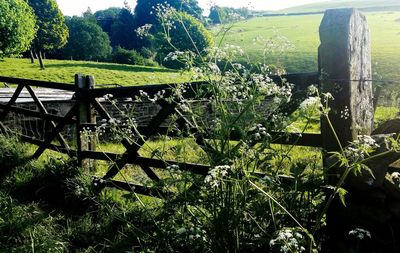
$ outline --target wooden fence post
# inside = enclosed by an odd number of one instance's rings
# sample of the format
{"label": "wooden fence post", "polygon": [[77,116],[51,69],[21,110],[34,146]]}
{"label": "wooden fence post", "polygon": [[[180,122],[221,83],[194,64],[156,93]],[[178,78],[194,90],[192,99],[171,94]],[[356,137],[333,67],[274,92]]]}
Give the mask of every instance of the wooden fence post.
{"label": "wooden fence post", "polygon": [[[329,104],[331,110],[329,113],[329,118],[342,146],[347,146],[349,142],[355,140],[358,135],[368,135],[373,131],[374,113],[372,87],[371,55],[369,31],[367,22],[365,16],[356,9],[335,9],[326,11],[319,29],[321,44],[319,48],[319,69],[321,80],[321,91],[325,93],[330,92],[334,98]],[[326,117],[321,117],[321,132],[323,139],[323,146],[325,151],[339,151],[340,147]]]}
{"label": "wooden fence post", "polygon": [[90,167],[94,167],[94,162],[90,163],[83,163],[82,151],[95,151],[96,147],[96,140],[94,136],[88,130],[84,135],[84,129],[92,130],[91,126],[96,125],[96,115],[94,110],[91,106],[90,100],[88,98],[88,94],[90,89],[94,89],[95,85],[95,81],[93,76],[83,76],[79,74],[75,75],[76,95],[76,99],[78,106],[76,132],[77,130],[77,146],[78,166]]}

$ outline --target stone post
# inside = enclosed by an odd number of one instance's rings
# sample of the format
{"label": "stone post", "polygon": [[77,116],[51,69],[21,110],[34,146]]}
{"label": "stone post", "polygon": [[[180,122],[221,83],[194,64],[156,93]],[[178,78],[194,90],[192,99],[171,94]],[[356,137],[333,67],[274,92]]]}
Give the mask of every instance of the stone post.
{"label": "stone post", "polygon": [[[374,117],[374,109],[373,105],[371,59],[370,38],[368,26],[365,16],[356,9],[334,9],[326,11],[319,29],[321,44],[319,48],[319,70],[321,77],[321,92],[328,92],[332,94],[335,99],[330,101],[329,105],[331,109],[329,116],[330,120],[342,146],[347,146],[349,142],[355,140],[358,135],[370,135],[373,129]],[[324,115],[321,120],[321,131],[323,138],[324,149],[327,151],[336,151],[341,150],[334,134]]]}

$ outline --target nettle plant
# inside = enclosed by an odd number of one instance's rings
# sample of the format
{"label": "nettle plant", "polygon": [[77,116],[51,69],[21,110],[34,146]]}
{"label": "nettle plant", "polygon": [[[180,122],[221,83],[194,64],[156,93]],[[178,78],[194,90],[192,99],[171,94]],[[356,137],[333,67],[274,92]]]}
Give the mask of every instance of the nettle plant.
{"label": "nettle plant", "polygon": [[[336,185],[327,187],[333,190],[329,196],[322,190],[325,183],[319,150],[271,144],[275,138],[281,138],[294,129],[293,123],[300,120],[305,123],[297,131],[299,137],[309,125],[324,116],[330,123],[328,101],[334,98],[329,94],[319,94],[315,86],[310,86],[309,96],[300,106],[295,116],[286,114],[282,108],[292,100],[292,85],[284,80],[279,85],[270,78],[273,71],[265,64],[244,66],[235,60],[245,54],[239,47],[232,45],[225,46],[208,48],[203,51],[175,51],[168,54],[167,58],[180,61],[192,75],[192,81],[208,81],[201,89],[192,90],[190,83],[184,83],[172,88],[172,95],[166,96],[167,92],[160,92],[155,96],[150,96],[143,92],[137,100],[155,103],[160,99],[179,103],[179,109],[187,120],[188,128],[180,128],[174,119],[167,122],[169,130],[182,134],[173,141],[164,135],[157,139],[159,145],[144,145],[150,154],[166,161],[169,155],[182,161],[200,160],[211,167],[207,177],[198,177],[183,171],[176,165],[169,165],[159,187],[174,192],[173,196],[164,199],[157,217],[149,214],[158,229],[148,237],[147,249],[182,250],[209,252],[219,252],[256,251],[260,249],[283,252],[319,251],[318,233],[325,221],[327,209],[337,195],[344,201],[346,191],[342,187],[349,173],[358,173],[369,169],[362,163],[373,158],[377,144],[370,138],[364,137],[333,155],[338,158],[334,166],[341,165],[343,172]],[[134,111],[118,104],[111,96],[105,96],[120,112],[121,118],[105,122],[98,132],[113,132],[116,138],[127,138],[134,142],[144,137],[139,133]],[[174,22],[178,22],[175,10],[169,7],[157,6],[158,16],[167,36],[174,32]],[[398,148],[397,139],[387,139],[387,153]],[[198,154],[191,154],[195,149],[186,146],[202,146]],[[195,94],[190,100],[184,96],[189,91]],[[236,141],[231,141],[231,136],[236,136]],[[196,128],[195,133],[189,128]]]}

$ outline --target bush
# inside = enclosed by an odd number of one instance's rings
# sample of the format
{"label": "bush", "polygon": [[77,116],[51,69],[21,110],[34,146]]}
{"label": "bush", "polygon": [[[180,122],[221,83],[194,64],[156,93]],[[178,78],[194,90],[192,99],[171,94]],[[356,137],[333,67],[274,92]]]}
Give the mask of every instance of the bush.
{"label": "bush", "polygon": [[[158,59],[161,64],[169,68],[178,69],[185,67],[185,65],[182,60],[174,58],[166,57],[169,53],[178,51],[185,52],[190,51],[200,55],[206,55],[205,49],[214,46],[215,43],[212,35],[204,26],[200,21],[184,12],[172,11],[167,20],[161,20],[163,31],[167,33],[160,32],[157,37],[162,39],[156,39],[155,43],[159,53]],[[168,24],[173,24],[172,26]]]}
{"label": "bush", "polygon": [[155,66],[158,64],[150,59],[148,59],[144,58],[141,54],[134,50],[127,50],[123,48],[119,47],[117,47],[114,51],[112,55],[112,62],[114,63],[125,64],[136,65]]}

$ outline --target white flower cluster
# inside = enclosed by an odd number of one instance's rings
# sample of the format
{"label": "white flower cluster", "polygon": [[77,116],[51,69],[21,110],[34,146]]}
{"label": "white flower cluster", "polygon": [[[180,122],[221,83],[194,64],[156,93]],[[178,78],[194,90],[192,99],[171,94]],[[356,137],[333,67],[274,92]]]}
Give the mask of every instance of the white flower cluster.
{"label": "white flower cluster", "polygon": [[113,95],[111,94],[107,94],[103,96],[103,100],[104,99],[107,101],[111,100],[113,97]]}
{"label": "white flower cluster", "polygon": [[313,85],[310,85],[308,88],[308,95],[311,96],[318,95],[318,90],[317,86]]}
{"label": "white flower cluster", "polygon": [[364,229],[360,228],[356,228],[353,230],[349,231],[349,235],[353,236],[357,239],[359,240],[363,240],[367,238],[371,238],[371,236],[370,232]]}
{"label": "white flower cluster", "polygon": [[346,105],[343,110],[340,112],[341,114],[340,118],[347,120],[350,116],[350,111],[348,107]]}
{"label": "white flower cluster", "polygon": [[[176,9],[171,6],[168,2],[165,1],[165,2],[161,4],[157,4],[156,6],[152,6],[152,8],[155,12],[158,19],[162,21],[163,26],[167,27],[167,29],[170,29],[175,28],[174,21],[171,20],[172,15],[176,12]],[[149,13],[152,14],[153,14],[153,12]]]}
{"label": "white flower cluster", "polygon": [[153,103],[155,103],[159,100],[163,98],[166,92],[165,90],[161,90],[156,93],[153,97],[150,97],[147,92],[142,91],[144,90],[139,90],[139,98],[137,99],[138,101],[144,99]]}
{"label": "white flower cluster", "polygon": [[178,105],[179,110],[186,113],[191,111],[191,109],[187,102],[185,101],[181,101]]}
{"label": "white flower cluster", "polygon": [[275,83],[273,81],[268,75],[262,74],[252,74],[250,78],[251,80],[251,84],[256,86],[259,93],[260,94],[267,96],[277,96],[285,98],[286,102],[289,102],[291,98],[293,85],[287,83],[283,85],[278,85]]}
{"label": "white flower cluster", "polygon": [[291,43],[287,37],[280,35],[276,32],[275,33],[275,34],[269,38],[265,38],[261,36],[256,37],[253,41],[256,44],[260,44],[264,47],[263,48],[264,55],[272,53],[281,53],[290,50],[294,49],[294,45]]}
{"label": "white flower cluster", "polygon": [[188,239],[192,241],[194,240],[198,240],[202,242],[206,242],[207,240],[207,233],[205,230],[193,225],[194,224],[189,224],[189,228],[182,227],[176,230],[176,233],[181,236],[183,236],[186,240]]}
{"label": "white flower cluster", "polygon": [[265,137],[269,137],[271,136],[267,133],[267,129],[261,124],[258,124],[249,129],[249,130],[252,134],[252,136],[255,140],[259,140]]}
{"label": "white flower cluster", "polygon": [[148,37],[151,34],[149,33],[151,28],[152,28],[152,24],[146,24],[144,25],[139,27],[135,30],[137,34],[140,38]]}
{"label": "white flower cluster", "polygon": [[220,184],[220,181],[224,179],[228,174],[228,173],[231,168],[229,165],[223,165],[221,166],[217,166],[210,170],[207,176],[205,177],[204,182],[209,185],[213,188],[217,188]]}
{"label": "white flower cluster", "polygon": [[179,165],[173,164],[174,165],[169,165],[165,168],[172,173],[175,173],[180,171],[180,169]]}
{"label": "white flower cluster", "polygon": [[242,56],[244,55],[244,51],[240,46],[228,44],[225,44],[224,47],[220,48],[218,47],[214,47],[207,49],[208,57],[212,59],[215,59],[216,61],[229,60],[235,59],[235,57]]}
{"label": "white flower cluster", "polygon": [[269,242],[270,246],[275,248],[278,246],[279,253],[280,252],[284,253],[293,252],[304,252],[305,248],[301,245],[301,241],[303,240],[303,235],[298,232],[297,232],[290,228],[284,228],[278,232],[277,236]]}
{"label": "white flower cluster", "polygon": [[301,103],[299,107],[299,109],[305,112],[307,112],[313,110],[322,108],[321,100],[320,97],[309,97]]}
{"label": "white flower cluster", "polygon": [[345,152],[346,158],[347,158],[353,161],[359,161],[365,159],[369,154],[375,150],[380,147],[372,137],[367,135],[359,135],[357,140],[353,141],[350,146],[346,147]]}

